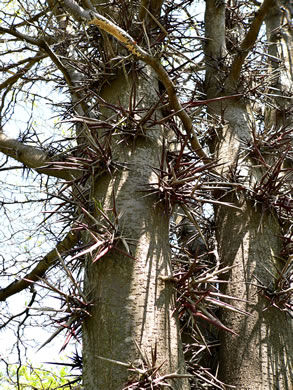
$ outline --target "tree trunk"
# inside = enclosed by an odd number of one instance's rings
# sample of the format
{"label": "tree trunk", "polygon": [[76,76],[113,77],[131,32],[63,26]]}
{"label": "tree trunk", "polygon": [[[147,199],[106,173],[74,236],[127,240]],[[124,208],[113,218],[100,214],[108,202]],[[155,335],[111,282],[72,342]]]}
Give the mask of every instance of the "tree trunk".
{"label": "tree trunk", "polygon": [[[271,306],[271,302],[264,297],[256,286],[261,284],[272,289],[284,264],[277,259],[281,251],[281,228],[276,214],[263,199],[256,199],[252,190],[267,170],[259,167],[259,162],[247,153],[247,147],[253,143],[252,135],[254,123],[249,103],[242,100],[222,104],[209,104],[209,112],[219,124],[210,150],[222,165],[221,172],[229,181],[239,182],[239,186],[228,195],[221,194],[221,201],[232,202],[239,207],[239,211],[223,206],[215,208],[216,224],[216,234],[219,246],[220,256],[224,266],[233,266],[223,292],[242,300],[233,302],[235,306],[250,313],[246,318],[234,312],[226,311],[222,314],[222,322],[237,334],[221,332],[220,361],[220,379],[228,385],[234,385],[238,389],[250,389],[265,390],[278,389],[287,390],[292,389],[293,377],[292,371],[293,361],[293,333],[292,320],[283,312]],[[216,84],[226,71],[212,72],[212,68],[221,55],[214,51],[214,58],[207,46],[206,53],[208,69],[206,79],[206,85],[209,98],[217,96],[219,89]],[[208,0],[207,5],[207,15],[212,12],[220,14],[220,9],[216,10]],[[226,84],[229,88],[220,92],[225,95],[236,93],[231,89],[234,85]],[[221,46],[225,48],[224,37],[222,42],[216,45],[216,51]],[[268,167],[277,160],[271,158],[267,160]],[[213,32],[207,31],[208,37],[214,39]],[[223,21],[223,10],[219,18]]]}
{"label": "tree trunk", "polygon": [[[240,388],[262,390],[276,388],[289,390],[293,380],[292,371],[292,349],[293,343],[292,320],[286,317],[285,313],[271,307],[270,302],[261,296],[255,285],[260,283],[269,288],[275,285],[275,279],[279,276],[277,270],[282,271],[282,265],[277,259],[281,251],[281,244],[280,239],[281,231],[277,216],[261,201],[251,200],[241,191],[234,195],[226,196],[222,200],[232,202],[242,209],[238,211],[224,207],[219,207],[216,211],[216,233],[223,265],[230,265],[234,267],[231,272],[228,283],[224,289],[224,293],[245,300],[234,302],[235,306],[250,313],[249,317],[245,318],[230,311],[223,313],[223,323],[238,334],[221,333],[220,361],[220,378],[226,383]],[[225,117],[229,124],[225,129],[223,137],[216,148],[218,157],[227,164],[228,160],[233,163],[231,169],[237,169],[241,172],[250,170],[251,182],[243,184],[252,186],[254,181],[261,177],[259,169],[254,167],[256,162],[249,159],[236,161],[241,151],[239,139],[245,140],[244,133],[244,117],[249,118],[243,107],[233,105],[227,109]],[[250,131],[247,127],[246,136]],[[228,112],[233,114],[229,117]]]}
{"label": "tree trunk", "polygon": [[259,281],[265,286],[270,287],[274,285],[274,279],[270,273],[277,277],[276,267],[280,270],[280,265],[276,261],[275,256],[279,254],[281,249],[279,239],[280,230],[276,216],[272,215],[260,205],[255,205],[250,201],[243,199],[237,203],[243,209],[238,212],[232,211],[222,208],[217,210],[216,219],[217,234],[220,250],[220,255],[224,265],[230,265],[234,267],[230,275],[229,282],[224,290],[226,294],[245,300],[247,302],[234,302],[235,306],[250,313],[249,317],[245,318],[232,312],[224,312],[223,317],[223,323],[238,334],[221,333],[220,353],[221,369],[220,378],[227,384],[234,385],[239,389],[291,389],[293,381],[292,370],[292,321],[285,313],[270,306],[270,302],[260,295],[255,285]]}
{"label": "tree trunk", "polygon": [[[119,168],[112,174],[105,174],[94,182],[93,197],[96,202],[101,202],[104,211],[110,218],[113,207],[113,194],[115,194],[115,206],[120,217],[118,225],[119,233],[129,245],[131,258],[121,252],[128,250],[120,243],[106,255],[95,263],[88,259],[86,270],[85,288],[94,304],[91,316],[85,323],[83,333],[84,385],[87,390],[96,389],[121,389],[129,381],[138,381],[139,376],[118,363],[128,363],[140,369],[150,369],[145,377],[151,376],[154,369],[160,367],[154,378],[163,374],[184,373],[184,364],[178,325],[176,319],[172,314],[174,307],[173,290],[171,285],[162,281],[159,277],[170,274],[169,219],[167,211],[154,195],[146,197],[143,191],[148,184],[156,182],[157,178],[152,167],[158,167],[163,143],[163,131],[157,126],[153,126],[139,134],[117,137],[116,145],[112,147],[113,160],[125,168]],[[157,102],[157,80],[148,67],[143,67],[144,76],[140,76],[136,84],[136,99],[141,102],[139,108],[145,110]],[[121,104],[128,111],[131,88],[122,75],[102,90],[101,96],[110,104]],[[173,389],[189,389],[187,379],[176,379],[172,381]],[[134,114],[137,119],[147,111]],[[101,358],[116,360],[116,364]],[[128,131],[133,132],[138,129],[129,127]]]}
{"label": "tree trunk", "polygon": [[[84,238],[86,244],[102,231],[114,238],[113,249],[97,260],[95,251],[87,258],[85,270],[84,289],[93,306],[90,317],[83,324],[83,382],[86,390],[119,390],[134,382],[147,383],[165,374],[184,374],[184,362],[177,319],[173,316],[174,304],[173,287],[159,278],[171,274],[169,238],[169,214],[156,195],[146,196],[144,191],[150,184],[159,181],[152,168],[159,168],[164,138],[164,128],[155,124],[156,117],[160,116],[158,111],[141,126],[140,122],[148,110],[158,102],[158,81],[153,71],[142,63],[130,64],[123,60],[118,71],[117,59],[120,54],[122,58],[130,54],[113,38],[102,30],[94,33],[95,43],[107,61],[106,67],[113,67],[111,75],[97,93],[103,101],[99,107],[100,114],[97,119],[105,122],[105,128],[94,133],[85,126],[78,126],[78,140],[80,144],[96,141],[111,156],[105,165],[111,161],[112,165],[106,167],[106,173],[93,175],[86,186],[90,196],[89,202],[94,206],[88,210],[98,222]],[[142,4],[140,8],[130,1],[126,9],[113,5],[105,7],[105,2],[96,0],[91,3],[102,13],[108,15],[119,25],[124,23],[122,10],[126,11],[131,32],[135,37],[137,26],[130,21],[144,19],[145,29],[154,24]],[[189,389],[188,378],[169,378],[174,389]],[[153,16],[159,14],[162,1],[148,3]],[[113,222],[115,228],[103,217],[103,213]],[[108,132],[109,124],[114,127]],[[144,376],[140,370],[146,370]]]}

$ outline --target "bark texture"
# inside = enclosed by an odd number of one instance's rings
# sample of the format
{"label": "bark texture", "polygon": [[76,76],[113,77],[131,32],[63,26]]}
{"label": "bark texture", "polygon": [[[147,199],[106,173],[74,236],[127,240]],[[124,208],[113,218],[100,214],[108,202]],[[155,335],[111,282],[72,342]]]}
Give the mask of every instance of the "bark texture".
{"label": "bark texture", "polygon": [[222,333],[221,338],[220,358],[221,364],[221,379],[226,383],[235,386],[239,389],[257,389],[261,390],[276,389],[291,389],[293,381],[292,370],[292,320],[282,312],[270,306],[270,302],[260,295],[258,290],[255,286],[258,280],[268,286],[273,285],[273,279],[269,272],[276,275],[276,267],[281,268],[276,262],[275,256],[280,252],[279,239],[279,226],[276,217],[261,207],[245,200],[241,200],[239,204],[243,211],[235,213],[224,209],[217,210],[217,228],[220,253],[225,265],[230,265],[234,266],[224,293],[246,300],[248,303],[238,303],[234,305],[249,312],[251,314],[248,318],[228,312],[222,315],[224,324],[235,331],[237,335]]}
{"label": "bark texture", "polygon": [[[85,288],[95,305],[91,316],[86,322],[84,328],[84,346],[83,350],[84,362],[84,385],[86,389],[122,389],[126,382],[139,379],[125,367],[99,358],[106,358],[132,364],[138,368],[146,368],[149,360],[149,376],[152,371],[152,356],[155,356],[153,368],[161,366],[157,374],[185,373],[178,325],[176,319],[171,313],[174,308],[173,287],[159,278],[170,274],[169,217],[165,209],[154,196],[145,197],[142,191],[146,185],[156,182],[157,178],[153,170],[159,163],[163,141],[162,129],[156,126],[143,134],[127,139],[120,145],[113,144],[113,158],[126,168],[116,172],[112,175],[105,174],[96,181],[93,193],[94,199],[101,202],[109,214],[114,202],[112,196],[114,190],[117,211],[120,215],[119,222],[119,231],[129,245],[132,259],[114,249],[95,264],[89,259],[86,271]],[[145,75],[138,80],[136,92],[137,100],[141,102],[140,108],[149,107],[156,102],[158,84],[152,72],[147,66],[144,70]],[[110,85],[104,88],[101,97],[111,104],[121,104],[128,110],[130,87],[122,75]],[[176,379],[169,381],[175,389],[189,389],[187,379]],[[125,252],[126,248],[120,244],[117,248]]]}
{"label": "bark texture", "polygon": [[[284,313],[270,306],[270,302],[262,296],[256,286],[259,281],[266,286],[272,286],[283,264],[277,260],[281,250],[279,237],[281,229],[276,214],[260,200],[251,199],[246,190],[233,190],[229,195],[221,196],[221,200],[232,202],[240,207],[239,211],[224,207],[216,207],[216,233],[223,264],[233,266],[223,293],[245,300],[234,305],[250,313],[246,318],[232,312],[224,312],[222,316],[223,323],[238,335],[221,332],[220,363],[220,379],[227,384],[243,390],[254,389],[261,390],[278,389],[287,390],[292,389],[293,377],[292,371],[293,361],[293,335],[292,320]],[[210,149],[217,159],[222,163],[221,174],[240,183],[246,188],[253,188],[265,172],[254,158],[248,157],[244,147],[253,142],[252,138],[254,122],[248,102],[242,99],[230,104],[215,104],[209,106],[209,114],[221,122]],[[234,76],[230,74],[237,89],[231,92],[232,83],[226,82],[228,89],[220,91],[217,85],[218,79],[225,77],[225,73],[210,60],[214,51],[220,53],[225,44],[222,33],[222,41],[219,41],[220,34],[211,29],[207,31],[207,35],[217,47],[210,49],[208,44],[206,50],[207,65],[211,70],[206,77],[206,86],[209,99],[220,93],[225,94],[239,92],[240,85],[235,84]],[[207,1],[207,15],[214,13],[221,21],[220,25],[224,24],[223,13]],[[267,160],[268,167],[275,161],[271,158]]]}
{"label": "bark texture", "polygon": [[[225,383],[236,386],[240,389],[257,389],[262,390],[276,388],[289,390],[293,380],[291,369],[292,363],[292,348],[293,344],[292,321],[286,314],[271,307],[269,302],[261,295],[255,285],[260,281],[266,286],[272,286],[278,274],[276,270],[281,270],[283,265],[276,260],[281,250],[279,238],[280,234],[280,227],[276,214],[260,203],[249,200],[243,194],[239,193],[224,199],[232,201],[240,206],[242,211],[236,212],[226,208],[217,208],[216,213],[216,228],[220,251],[220,256],[225,265],[234,266],[224,293],[247,301],[247,303],[235,303],[236,306],[251,313],[250,317],[244,318],[231,312],[224,312],[223,319],[224,324],[235,331],[237,335],[222,333],[221,338],[220,358],[221,364],[221,378]],[[236,168],[245,176],[250,173],[250,181],[247,185],[252,186],[261,176],[259,169],[255,167],[256,162],[239,159],[241,140],[245,143],[245,138],[249,136],[249,127],[245,125],[248,115],[241,104],[227,108],[225,118],[230,124],[225,128],[223,137],[217,146],[217,154],[222,161],[233,162],[232,168]]]}

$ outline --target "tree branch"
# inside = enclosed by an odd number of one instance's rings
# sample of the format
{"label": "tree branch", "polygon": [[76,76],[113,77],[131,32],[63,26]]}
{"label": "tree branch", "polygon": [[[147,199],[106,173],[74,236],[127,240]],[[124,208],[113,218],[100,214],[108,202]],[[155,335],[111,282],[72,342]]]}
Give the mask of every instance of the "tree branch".
{"label": "tree branch", "polygon": [[74,88],[75,85],[72,81],[70,73],[68,70],[62,63],[58,57],[51,49],[49,45],[44,41],[40,43],[43,49],[48,55],[52,61],[60,71],[61,71],[68,86],[71,91],[72,96],[73,96],[80,106],[82,110],[82,115],[86,115],[88,108],[84,101],[83,100],[81,94],[77,92],[72,92]]}
{"label": "tree branch", "polygon": [[70,231],[61,242],[58,243],[55,248],[48,253],[42,260],[40,260],[36,267],[23,278],[12,283],[6,287],[0,290],[0,301],[4,301],[11,296],[22,291],[32,285],[32,281],[33,282],[37,281],[45,275],[46,271],[58,261],[60,255],[65,254],[78,242],[78,233]]}
{"label": "tree branch", "polygon": [[23,143],[16,140],[8,137],[0,131],[0,151],[6,155],[22,163],[26,166],[33,169],[37,172],[43,174],[67,180],[72,180],[73,177],[76,177],[76,171],[74,170],[53,168],[54,160],[48,157],[47,153],[40,149],[30,146],[24,145]]}
{"label": "tree branch", "polygon": [[50,44],[56,43],[56,39],[54,37],[48,36],[40,38],[34,38],[26,34],[24,34],[16,30],[15,26],[11,27],[13,28],[8,28],[0,27],[0,33],[9,34],[21,40],[31,44],[35,46],[37,46],[41,48],[43,47],[43,42],[46,42]]}
{"label": "tree branch", "polygon": [[167,72],[161,64],[157,59],[151,57],[145,61],[155,70],[158,76],[166,89],[169,98],[170,108],[174,110],[176,114],[180,119],[186,132],[193,150],[197,153],[197,155],[206,162],[211,160],[206,154],[202,148],[195,133],[191,117],[187,113],[181,104],[177,96],[174,85]]}
{"label": "tree branch", "polygon": [[36,21],[40,18],[48,13],[49,9],[48,7],[42,11],[35,15],[13,26],[16,28],[26,26],[31,24]]}
{"label": "tree branch", "polygon": [[259,10],[255,13],[255,17],[251,25],[249,30],[246,35],[238,50],[238,53],[234,59],[231,68],[229,76],[226,83],[228,87],[234,87],[235,83],[239,80],[241,69],[246,58],[250,50],[254,45],[256,41],[262,24],[265,18],[271,7],[275,4],[275,0],[264,0]]}
{"label": "tree branch", "polygon": [[[67,70],[63,65],[59,59],[51,49],[50,50],[49,44],[53,42],[51,37],[48,41],[42,38],[39,39],[30,37],[30,36],[19,32],[14,28],[8,29],[0,27],[0,31],[5,33],[10,34],[21,40],[37,46],[46,52],[56,66],[62,73],[69,87],[73,86],[71,79]],[[36,56],[32,59],[32,65],[27,69],[30,69],[33,64],[37,61],[37,57],[41,55],[39,51]],[[4,85],[3,89],[7,85],[12,84],[10,83],[7,84],[8,80],[0,85],[0,87]],[[23,71],[18,72],[19,76],[17,79],[21,77],[24,74]],[[13,78],[17,76],[15,75],[9,79],[13,81]],[[28,65],[22,69],[26,70],[29,65]],[[55,38],[53,43],[57,43]],[[39,58],[47,57],[46,55],[42,55],[44,56]],[[33,63],[34,58],[35,60]]]}

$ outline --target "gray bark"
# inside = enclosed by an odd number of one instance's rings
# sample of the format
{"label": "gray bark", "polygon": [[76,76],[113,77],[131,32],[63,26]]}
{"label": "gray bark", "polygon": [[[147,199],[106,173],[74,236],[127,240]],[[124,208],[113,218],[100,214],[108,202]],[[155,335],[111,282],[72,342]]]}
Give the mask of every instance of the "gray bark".
{"label": "gray bark", "polygon": [[[185,372],[177,320],[172,314],[174,308],[173,287],[161,280],[161,276],[170,275],[170,253],[168,233],[169,225],[169,216],[162,204],[158,203],[155,196],[145,197],[143,192],[144,186],[157,180],[152,168],[158,165],[163,141],[162,129],[155,127],[133,140],[131,139],[121,146],[113,145],[113,158],[121,163],[126,164],[127,168],[110,176],[106,174],[96,182],[93,194],[95,199],[102,202],[104,210],[109,210],[113,207],[112,194],[114,190],[117,210],[121,215],[119,219],[119,231],[128,243],[132,255],[135,259],[127,257],[114,249],[95,264],[89,260],[87,264],[85,287],[94,303],[92,315],[85,323],[83,332],[84,384],[86,389],[122,389],[131,376],[126,367],[99,358],[106,358],[125,363],[131,363],[138,368],[146,367],[146,363],[142,364],[143,358],[152,361],[151,354],[156,354],[155,368],[161,366],[157,375]],[[122,103],[127,110],[130,88],[122,75],[102,91],[102,97],[113,104]],[[137,100],[142,99],[142,107],[148,107],[156,102],[156,92],[157,82],[149,68],[144,68],[148,79],[139,78],[137,93]],[[189,389],[187,379],[169,380],[174,389]],[[119,245],[120,250],[127,251],[123,245]]]}
{"label": "gray bark", "polygon": [[[274,285],[274,278],[278,277],[277,270],[281,270],[283,264],[277,260],[281,250],[281,244],[279,238],[281,231],[277,216],[269,209],[263,205],[248,199],[242,192],[221,199],[234,203],[242,208],[238,213],[228,208],[221,207],[216,209],[216,230],[220,253],[220,257],[224,265],[230,265],[234,267],[229,277],[229,282],[224,289],[225,294],[246,300],[247,302],[234,302],[235,306],[250,313],[249,317],[245,318],[232,312],[224,312],[222,321],[228,327],[237,333],[237,336],[221,332],[220,363],[220,378],[226,383],[240,388],[265,390],[276,388],[289,390],[293,380],[291,368],[293,363],[292,359],[293,333],[292,320],[284,313],[270,306],[270,302],[261,295],[255,285],[260,283],[269,287]],[[225,118],[228,124],[223,131],[223,135],[216,146],[217,156],[229,166],[233,168],[237,168],[242,175],[250,177],[249,181],[243,184],[251,186],[260,178],[262,173],[253,160],[239,158],[242,144],[238,141],[249,137],[250,130],[247,125],[249,115],[245,110],[245,106],[239,104],[227,107]],[[224,168],[222,173],[227,173]]]}
{"label": "gray bark", "polygon": [[[219,248],[219,253],[224,266],[233,266],[226,285],[223,290],[225,294],[246,300],[246,302],[235,301],[234,305],[251,314],[246,318],[233,312],[223,312],[222,320],[225,325],[238,334],[236,335],[221,331],[220,362],[220,379],[228,385],[234,385],[238,389],[253,389],[262,390],[277,389],[288,390],[292,388],[293,378],[292,370],[293,362],[293,322],[285,313],[270,306],[270,302],[261,295],[256,286],[260,280],[265,286],[272,286],[284,264],[277,260],[281,250],[280,235],[280,225],[274,212],[260,202],[249,199],[249,193],[241,190],[234,190],[232,194],[221,197],[222,201],[233,202],[242,209],[236,212],[228,207],[216,207],[216,232]],[[231,180],[231,176],[244,186],[252,188],[266,171],[258,167],[257,161],[246,156],[245,148],[252,140],[253,118],[250,114],[251,109],[246,101],[239,101],[228,104],[209,104],[209,114],[221,120],[221,129],[217,128],[210,150],[223,165],[220,173]],[[217,93],[228,94],[234,91],[220,91],[216,84],[222,74],[220,68],[216,71],[207,73],[206,84],[209,97],[215,97]],[[207,12],[216,12],[211,2],[207,2]],[[207,30],[208,36],[215,43],[215,32]],[[225,45],[222,41],[216,45],[216,50]],[[206,50],[207,60],[211,55],[208,46]],[[274,161],[270,159],[266,162],[271,165]]]}

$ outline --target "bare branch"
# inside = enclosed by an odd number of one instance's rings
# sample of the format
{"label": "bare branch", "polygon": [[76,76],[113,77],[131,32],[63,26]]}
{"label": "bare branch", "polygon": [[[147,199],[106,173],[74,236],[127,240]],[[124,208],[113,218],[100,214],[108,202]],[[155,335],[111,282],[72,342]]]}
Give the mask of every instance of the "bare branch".
{"label": "bare branch", "polygon": [[51,267],[58,261],[60,254],[65,254],[77,244],[78,240],[78,236],[77,232],[70,231],[61,242],[58,243],[55,248],[48,253],[42,260],[40,260],[36,267],[23,278],[19,280],[12,283],[6,287],[0,290],[0,301],[4,301],[11,296],[16,294],[31,286],[32,282],[40,280],[45,274],[47,270]]}
{"label": "bare branch", "polygon": [[96,25],[96,26],[110,34],[114,37],[121,43],[134,55],[140,58],[146,62],[152,57],[137,44],[135,40],[125,31],[121,28],[106,18],[99,14],[95,13],[91,13],[92,18],[87,23],[91,25]]}
{"label": "bare branch", "polygon": [[75,0],[64,0],[64,4],[65,8],[67,8],[71,15],[78,20],[91,20],[91,17],[92,13],[88,11],[86,11],[81,7],[79,6]]}
{"label": "bare branch", "polygon": [[175,111],[177,116],[181,119],[182,123],[187,134],[191,145],[193,149],[197,154],[201,158],[205,161],[209,161],[210,159],[206,154],[202,148],[198,140],[195,132],[193,126],[192,120],[185,110],[182,106],[177,96],[174,85],[168,74],[159,61],[154,58],[150,57],[146,62],[155,70],[161,81],[166,89],[169,99],[170,103],[170,107]]}
{"label": "bare branch", "polygon": [[41,17],[46,15],[48,13],[49,9],[48,7],[42,11],[28,19],[13,26],[16,28],[16,27],[20,27],[24,26],[29,25],[34,22],[41,18]]}
{"label": "bare branch", "polygon": [[31,44],[38,47],[42,48],[45,41],[51,43],[56,43],[56,39],[53,37],[48,36],[44,37],[40,38],[42,39],[32,37],[26,34],[20,32],[15,29],[15,27],[11,28],[8,28],[0,27],[0,33],[9,34],[21,40]]}
{"label": "bare branch", "polygon": [[64,169],[60,170],[53,167],[54,160],[48,157],[47,153],[40,149],[30,146],[24,145],[23,143],[16,140],[8,137],[3,133],[0,132],[0,151],[6,155],[22,163],[28,167],[34,169],[36,172],[63,179],[71,181],[72,177],[76,177],[76,172],[72,171],[68,169]]}

